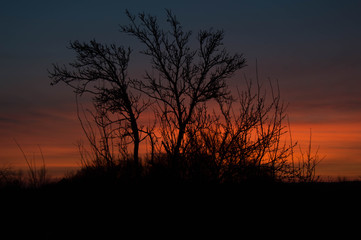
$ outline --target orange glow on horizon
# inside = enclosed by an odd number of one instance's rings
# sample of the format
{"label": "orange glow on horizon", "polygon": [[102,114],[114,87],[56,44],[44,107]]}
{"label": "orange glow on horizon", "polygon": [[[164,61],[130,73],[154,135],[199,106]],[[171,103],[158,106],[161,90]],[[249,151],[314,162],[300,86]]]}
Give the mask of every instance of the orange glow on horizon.
{"label": "orange glow on horizon", "polygon": [[[27,155],[34,158],[39,165],[42,163],[39,145],[43,153],[45,160],[46,166],[52,169],[55,176],[58,177],[65,173],[69,169],[77,168],[81,166],[80,155],[77,146],[77,141],[82,140],[86,145],[86,141],[75,113],[72,112],[56,114],[55,118],[50,117],[37,121],[33,125],[25,127],[19,128],[17,132],[7,131],[6,126],[0,126],[3,133],[0,144],[6,151],[0,151],[0,166],[11,166],[14,168],[26,168],[26,164],[21,152],[16,145],[13,139],[17,140]],[[310,134],[310,129],[312,129],[312,142],[313,154],[319,146],[318,156],[326,158],[317,166],[316,173],[322,176],[326,176],[334,177],[343,176],[354,178],[361,176],[361,125],[357,123],[311,123],[291,122],[291,129],[293,142],[297,142],[304,152],[307,150]],[[151,125],[152,113],[146,113],[142,124],[145,126]],[[140,150],[140,155],[150,151],[150,145],[143,143]],[[289,142],[289,136],[286,132],[284,138]],[[295,152],[299,151],[297,145]],[[59,119],[59,116],[64,117]]]}
{"label": "orange glow on horizon", "polygon": [[[357,123],[346,124],[336,123],[326,123],[310,124],[306,123],[294,124],[291,123],[292,138],[298,142],[304,152],[306,151],[308,146],[310,135],[310,128],[312,133],[312,149],[314,154],[318,148],[319,149],[318,154],[320,158],[324,158],[319,164],[316,170],[317,174],[323,177],[338,177],[359,178],[361,174],[361,125]],[[299,147],[297,145],[296,150],[297,151]]]}

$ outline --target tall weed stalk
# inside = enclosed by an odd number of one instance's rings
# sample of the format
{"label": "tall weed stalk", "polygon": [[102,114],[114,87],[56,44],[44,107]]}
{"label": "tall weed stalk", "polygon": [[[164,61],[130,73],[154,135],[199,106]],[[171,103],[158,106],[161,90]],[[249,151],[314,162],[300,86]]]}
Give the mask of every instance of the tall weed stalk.
{"label": "tall weed stalk", "polygon": [[41,186],[42,186],[48,182],[48,174],[45,163],[45,159],[41,148],[38,144],[39,151],[41,156],[42,162],[40,167],[37,166],[37,162],[35,157],[35,153],[32,154],[34,155],[30,158],[26,155],[23,149],[18,142],[14,139],[15,142],[23,156],[28,168],[28,182],[31,187],[37,188]]}

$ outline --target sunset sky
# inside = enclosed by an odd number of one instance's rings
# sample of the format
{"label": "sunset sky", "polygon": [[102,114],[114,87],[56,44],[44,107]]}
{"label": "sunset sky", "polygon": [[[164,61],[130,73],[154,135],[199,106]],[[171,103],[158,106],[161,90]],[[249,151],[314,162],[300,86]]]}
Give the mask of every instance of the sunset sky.
{"label": "sunset sky", "polygon": [[48,167],[58,167],[64,172],[66,168],[79,166],[79,155],[76,145],[79,140],[84,139],[76,114],[75,98],[72,90],[63,85],[51,86],[47,71],[53,63],[63,64],[72,61],[74,56],[66,47],[71,40],[88,41],[94,39],[106,43],[114,43],[133,47],[136,56],[130,62],[133,72],[142,72],[142,61],[147,61],[136,52],[143,48],[135,41],[119,32],[119,24],[128,24],[127,18],[124,13],[126,9],[133,13],[145,12],[157,16],[161,22],[165,19],[165,8],[172,10],[186,30],[192,30],[194,38],[200,29],[223,29],[225,33],[225,47],[230,51],[244,54],[248,66],[230,80],[232,86],[243,80],[243,74],[254,79],[257,59],[260,78],[266,82],[268,78],[279,82],[283,100],[288,103],[288,114],[291,124],[293,138],[305,147],[311,128],[314,148],[320,147],[319,154],[326,157],[318,166],[318,173],[324,176],[336,176],[361,177],[361,1],[305,0],[287,1],[276,0],[220,1],[156,1],[119,0],[85,1],[69,0],[59,1],[18,1],[2,1],[0,11],[0,166],[24,166],[25,162],[13,139],[21,145],[26,153],[38,157],[40,145]]}

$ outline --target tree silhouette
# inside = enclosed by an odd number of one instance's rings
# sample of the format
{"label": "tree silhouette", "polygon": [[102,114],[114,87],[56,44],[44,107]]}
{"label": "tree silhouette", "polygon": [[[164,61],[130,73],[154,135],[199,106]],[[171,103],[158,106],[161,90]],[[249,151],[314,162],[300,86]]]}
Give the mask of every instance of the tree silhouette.
{"label": "tree silhouette", "polygon": [[218,182],[241,182],[245,180],[255,179],[260,180],[272,180],[284,178],[288,173],[290,167],[287,162],[287,158],[291,154],[292,144],[281,143],[281,138],[286,132],[283,122],[286,116],[284,103],[281,101],[279,88],[275,89],[270,84],[270,91],[264,91],[259,82],[254,86],[251,81],[246,79],[247,86],[243,90],[239,90],[235,99],[224,101],[218,101],[220,109],[219,113],[208,113],[205,107],[198,109],[196,114],[195,123],[187,129],[187,141],[189,142],[187,152],[187,158],[191,158],[202,159],[207,158],[207,165],[202,164],[203,168],[210,168],[207,174],[217,179]]}
{"label": "tree silhouette", "polygon": [[[113,44],[108,46],[92,40],[90,43],[80,43],[79,41],[71,42],[69,48],[75,51],[76,55],[76,61],[69,63],[70,69],[66,65],[60,66],[53,63],[53,68],[49,73],[51,79],[53,80],[52,85],[63,82],[72,87],[77,95],[81,95],[85,93],[90,93],[93,97],[94,104],[97,109],[96,112],[101,113],[94,117],[96,124],[104,129],[109,125],[116,123],[118,130],[122,129],[125,135],[130,136],[134,145],[133,157],[136,164],[139,162],[139,145],[141,141],[140,133],[145,130],[139,127],[138,120],[141,113],[146,109],[149,104],[140,100],[140,95],[135,93],[134,89],[131,88],[131,81],[127,74],[127,70],[131,52],[130,48],[118,47]],[[117,114],[117,118],[111,118],[107,113]],[[103,156],[110,157],[109,149]],[[104,125],[104,117],[106,120],[106,125]]]}
{"label": "tree silhouette", "polygon": [[[220,30],[201,30],[192,42],[192,31],[185,31],[173,12],[166,10],[169,28],[163,28],[156,17],[142,13],[135,15],[125,11],[129,21],[128,25],[120,25],[120,31],[140,41],[144,48],[141,53],[150,58],[152,70],[144,69],[144,77],[140,79],[129,78],[127,72],[131,52],[130,48],[101,44],[93,40],[88,43],[71,42],[69,48],[76,52],[76,60],[68,65],[59,66],[55,63],[49,73],[53,85],[62,82],[74,89],[77,96],[81,96],[86,93],[92,95],[95,111],[90,111],[91,119],[87,118],[85,111],[81,112],[78,105],[78,116],[82,127],[91,145],[95,166],[103,166],[102,160],[109,166],[114,166],[112,148],[114,148],[113,139],[117,138],[119,154],[117,161],[127,157],[127,136],[133,145],[133,158],[137,168],[137,176],[173,177],[171,179],[201,182],[232,183],[253,179],[300,181],[307,181],[315,179],[315,167],[319,158],[311,156],[311,148],[298,167],[294,164],[293,150],[296,144],[281,141],[287,131],[284,123],[286,108],[281,100],[280,89],[271,83],[266,90],[259,81],[256,69],[256,84],[246,78],[246,86],[239,91],[237,96],[228,89],[227,82],[237,71],[246,66],[246,61],[242,54],[232,54],[223,47],[224,32]],[[151,144],[151,160],[142,166],[143,175],[139,175],[140,160],[139,153],[140,143],[148,137]],[[144,127],[139,124],[140,116],[150,106],[155,112],[154,125],[158,131]],[[216,103],[209,113],[207,103],[213,99]],[[100,132],[100,141],[96,139],[96,131]],[[97,129],[93,130],[92,123],[97,125]],[[287,161],[290,155],[292,162]],[[119,177],[120,172],[113,174]],[[82,112],[85,119],[81,119]]]}
{"label": "tree silhouette", "polygon": [[141,52],[151,58],[152,69],[156,70],[157,74],[145,73],[145,81],[136,81],[136,87],[156,101],[158,113],[162,126],[162,146],[171,158],[176,169],[184,142],[184,137],[187,126],[191,123],[196,108],[201,104],[211,99],[220,99],[230,97],[226,82],[235,72],[245,66],[245,58],[240,54],[230,54],[226,49],[222,48],[224,35],[224,31],[203,30],[198,33],[197,40],[199,46],[195,49],[191,48],[190,39],[192,33],[184,30],[174,14],[167,9],[167,21],[171,28],[167,30],[161,28],[156,17],[142,13],[137,16],[130,14],[128,10],[126,13],[130,21],[129,25],[121,26],[121,32],[129,34],[137,39],[144,45],[145,50]]}

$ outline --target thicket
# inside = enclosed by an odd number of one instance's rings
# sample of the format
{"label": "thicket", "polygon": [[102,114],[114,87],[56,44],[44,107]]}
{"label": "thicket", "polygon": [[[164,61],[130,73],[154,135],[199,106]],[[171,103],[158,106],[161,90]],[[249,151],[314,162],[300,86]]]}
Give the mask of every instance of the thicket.
{"label": "thicket", "polygon": [[[295,157],[295,146],[286,123],[286,107],[281,97],[278,84],[271,81],[262,84],[258,77],[253,81],[246,78],[241,79],[237,91],[229,88],[229,80],[247,64],[242,54],[232,54],[223,46],[224,32],[220,30],[200,30],[193,40],[191,31],[185,31],[173,12],[167,11],[166,21],[169,27],[163,27],[156,17],[142,13],[134,15],[126,11],[130,24],[120,26],[121,33],[129,35],[142,44],[143,48],[141,52],[151,63],[150,69],[145,67],[142,79],[130,77],[128,71],[132,50],[128,47],[102,44],[93,39],[89,43],[71,42],[68,48],[75,52],[76,56],[75,60],[67,65],[54,64],[49,74],[53,84],[64,83],[73,88],[77,97],[77,109],[78,117],[90,147],[79,142],[79,149],[83,167],[76,176],[110,178],[128,180],[149,180],[200,183],[238,183],[251,181],[270,182],[284,181],[299,182],[316,180],[315,167],[319,161],[317,154],[312,155],[310,146],[308,154],[302,154],[300,158]],[[92,106],[85,109],[78,101],[83,95],[92,96]],[[152,111],[154,121],[145,125],[143,115]],[[146,154],[139,154],[141,147],[148,146]]]}

